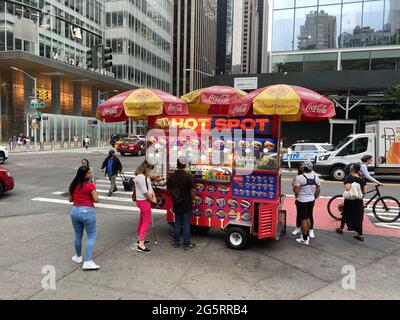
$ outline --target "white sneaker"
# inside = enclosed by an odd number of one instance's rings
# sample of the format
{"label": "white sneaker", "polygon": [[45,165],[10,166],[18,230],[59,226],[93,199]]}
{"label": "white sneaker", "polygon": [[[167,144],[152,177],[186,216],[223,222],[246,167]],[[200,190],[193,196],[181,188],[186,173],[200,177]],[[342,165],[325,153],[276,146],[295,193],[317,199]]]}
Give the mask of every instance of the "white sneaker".
{"label": "white sneaker", "polygon": [[72,257],[72,261],[78,264],[82,263],[83,261],[83,260],[82,256],[78,257],[79,256],[75,255]]}
{"label": "white sneaker", "polygon": [[93,260],[89,261],[85,261],[83,265],[83,269],[86,270],[97,270],[101,267],[100,266],[95,264]]}
{"label": "white sneaker", "polygon": [[297,235],[300,233],[301,229],[300,228],[296,228],[292,233],[292,235],[296,236]]}
{"label": "white sneaker", "polygon": [[309,230],[309,235],[311,239],[314,239],[315,237],[314,230],[312,229]]}
{"label": "white sneaker", "polygon": [[304,240],[302,236],[301,238],[296,239],[296,240],[299,244],[308,245],[309,245],[309,238],[306,239],[308,240]]}

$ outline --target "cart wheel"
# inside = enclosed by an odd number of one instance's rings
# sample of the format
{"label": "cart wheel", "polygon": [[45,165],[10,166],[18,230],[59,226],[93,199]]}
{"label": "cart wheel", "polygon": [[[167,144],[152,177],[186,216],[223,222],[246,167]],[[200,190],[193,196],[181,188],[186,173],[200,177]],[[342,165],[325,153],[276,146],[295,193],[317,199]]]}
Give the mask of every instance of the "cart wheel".
{"label": "cart wheel", "polygon": [[244,228],[240,227],[229,227],[226,232],[225,235],[225,242],[228,247],[235,250],[242,250],[247,248],[249,244],[250,236],[248,230]]}
{"label": "cart wheel", "polygon": [[197,235],[201,236],[205,235],[209,232],[210,228],[211,227],[201,226],[191,225],[191,233],[195,234],[193,235]]}
{"label": "cart wheel", "polygon": [[125,152],[120,152],[121,156],[125,156]]}

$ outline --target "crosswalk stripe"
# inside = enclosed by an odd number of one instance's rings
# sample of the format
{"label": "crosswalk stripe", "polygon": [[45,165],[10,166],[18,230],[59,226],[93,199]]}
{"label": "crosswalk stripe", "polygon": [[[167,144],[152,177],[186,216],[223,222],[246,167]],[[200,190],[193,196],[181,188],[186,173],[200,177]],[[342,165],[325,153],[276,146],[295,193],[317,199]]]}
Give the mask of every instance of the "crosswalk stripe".
{"label": "crosswalk stripe", "polygon": [[[111,209],[125,211],[129,211],[134,212],[136,213],[140,211],[138,207],[130,206],[115,205],[98,203],[99,204],[95,204],[95,207],[98,208]],[[30,199],[33,201],[42,202],[54,203],[67,205],[71,205],[71,203],[67,200],[56,199],[50,198],[37,197],[37,198]],[[152,213],[165,214],[167,210],[153,209],[152,208]]]}
{"label": "crosswalk stripe", "polygon": [[378,222],[380,223],[375,223],[376,226],[385,227],[385,228],[400,229],[400,223],[386,223]]}

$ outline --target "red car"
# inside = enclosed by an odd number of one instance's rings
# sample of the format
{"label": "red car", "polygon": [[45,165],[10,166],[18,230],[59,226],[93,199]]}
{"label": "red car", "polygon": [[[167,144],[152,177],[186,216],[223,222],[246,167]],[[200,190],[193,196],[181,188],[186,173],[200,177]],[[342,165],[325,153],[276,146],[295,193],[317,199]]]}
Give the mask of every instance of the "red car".
{"label": "red car", "polygon": [[118,153],[119,151],[122,156],[125,156],[125,154],[131,154],[139,156],[141,156],[145,154],[146,148],[145,141],[140,140],[137,138],[127,138],[122,140],[123,142],[118,147]]}
{"label": "red car", "polygon": [[10,173],[7,169],[0,167],[0,194],[4,192],[12,190],[14,187],[14,180]]}

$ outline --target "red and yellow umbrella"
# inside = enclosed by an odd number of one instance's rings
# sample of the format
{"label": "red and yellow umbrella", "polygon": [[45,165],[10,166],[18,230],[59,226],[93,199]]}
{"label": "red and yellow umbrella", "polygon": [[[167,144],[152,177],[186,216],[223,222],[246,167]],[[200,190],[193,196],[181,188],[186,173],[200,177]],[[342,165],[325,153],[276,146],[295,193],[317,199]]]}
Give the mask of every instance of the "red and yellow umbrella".
{"label": "red and yellow umbrella", "polygon": [[239,100],[230,105],[229,112],[229,116],[242,116],[250,114],[259,115],[281,115],[283,121],[312,121],[325,120],[336,115],[334,103],[321,95],[309,89],[297,86],[279,84],[255,90]]}
{"label": "red and yellow umbrella", "polygon": [[181,97],[181,99],[185,101],[189,105],[189,109],[191,114],[225,114],[228,112],[229,106],[237,100],[246,95],[247,93],[241,90],[236,89],[228,86],[213,86],[204,88],[193,91]]}
{"label": "red and yellow umbrella", "polygon": [[128,91],[117,95],[109,99],[99,106],[97,112],[97,117],[106,122],[116,122],[125,121],[129,118],[136,119],[136,120],[145,119],[149,116],[166,115],[188,115],[188,106],[184,101],[168,93],[155,89],[140,88]]}

